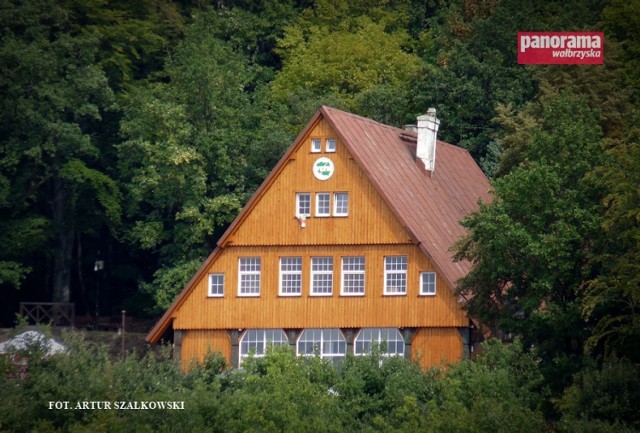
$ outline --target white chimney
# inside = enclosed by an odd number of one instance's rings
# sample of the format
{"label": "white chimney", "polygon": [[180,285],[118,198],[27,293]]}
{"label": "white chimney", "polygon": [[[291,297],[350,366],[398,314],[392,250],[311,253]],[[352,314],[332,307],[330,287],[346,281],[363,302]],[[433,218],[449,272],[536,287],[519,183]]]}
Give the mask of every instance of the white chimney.
{"label": "white chimney", "polygon": [[426,170],[433,172],[435,167],[436,142],[437,138],[437,132],[439,128],[440,121],[436,116],[436,108],[429,108],[427,114],[417,117],[417,136],[418,134],[417,142],[416,157],[422,160],[425,165]]}

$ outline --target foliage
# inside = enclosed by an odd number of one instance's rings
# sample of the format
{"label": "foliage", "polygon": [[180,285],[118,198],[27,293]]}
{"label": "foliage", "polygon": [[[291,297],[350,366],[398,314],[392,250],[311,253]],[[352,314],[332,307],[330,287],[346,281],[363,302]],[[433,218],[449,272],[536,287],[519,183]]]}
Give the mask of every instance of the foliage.
{"label": "foliage", "polygon": [[577,421],[594,422],[602,423],[603,428],[609,424],[611,432],[615,428],[623,429],[627,427],[636,429],[640,428],[640,419],[637,408],[640,403],[640,366],[625,360],[609,359],[599,368],[592,362],[574,376],[573,384],[567,388],[557,403],[563,415],[562,424],[571,424]]}
{"label": "foliage", "polygon": [[515,133],[519,137],[526,137],[525,141],[513,140],[519,144],[517,163],[511,171],[493,182],[494,202],[482,204],[479,211],[466,218],[463,224],[470,232],[457,244],[457,258],[471,260],[477,265],[459,284],[459,293],[466,296],[469,313],[487,324],[523,337],[525,344],[537,346],[547,375],[558,393],[562,388],[563,377],[578,367],[586,332],[580,313],[579,288],[592,276],[589,262],[593,253],[593,239],[597,239],[602,218],[597,187],[587,176],[603,160],[600,148],[601,133],[594,119],[597,115],[585,106],[581,98],[567,95],[541,102],[539,122],[514,122],[526,128]]}
{"label": "foliage", "polygon": [[605,186],[607,193],[604,199],[605,213],[602,225],[603,234],[602,243],[593,261],[602,267],[597,276],[585,285],[582,312],[585,317],[595,322],[595,326],[588,341],[588,348],[607,355],[614,354],[627,357],[637,362],[640,358],[637,342],[640,335],[640,316],[638,312],[640,305],[640,209],[640,191],[637,187],[640,183],[640,153],[638,128],[632,128],[625,140],[613,144],[607,151],[611,158],[593,173],[594,178]]}

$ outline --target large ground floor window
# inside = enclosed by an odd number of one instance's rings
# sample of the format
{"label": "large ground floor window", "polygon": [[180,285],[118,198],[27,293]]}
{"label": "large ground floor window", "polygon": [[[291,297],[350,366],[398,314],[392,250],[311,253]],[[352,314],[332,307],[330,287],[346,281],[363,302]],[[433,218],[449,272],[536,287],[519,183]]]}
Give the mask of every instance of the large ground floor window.
{"label": "large ground floor window", "polygon": [[341,331],[335,328],[326,328],[324,329],[306,329],[301,333],[297,343],[297,355],[318,355],[322,358],[329,359],[336,363],[346,355],[346,341]]}
{"label": "large ground floor window", "polygon": [[250,329],[245,331],[240,340],[240,364],[243,359],[251,355],[257,357],[262,357],[265,355],[267,347],[284,344],[288,344],[288,340],[286,335],[282,329]]}
{"label": "large ground floor window", "polygon": [[354,351],[356,355],[364,355],[370,353],[372,346],[377,345],[380,349],[382,353],[392,356],[403,356],[405,351],[405,345],[403,337],[397,328],[363,328],[358,334],[355,339],[354,346]]}

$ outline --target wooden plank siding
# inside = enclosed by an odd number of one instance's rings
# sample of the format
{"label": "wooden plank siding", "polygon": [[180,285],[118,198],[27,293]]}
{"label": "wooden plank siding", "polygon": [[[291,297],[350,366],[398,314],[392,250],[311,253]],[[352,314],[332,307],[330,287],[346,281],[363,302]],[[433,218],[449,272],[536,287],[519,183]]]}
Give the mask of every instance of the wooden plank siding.
{"label": "wooden plank siding", "polygon": [[457,328],[422,328],[417,330],[412,342],[412,359],[419,362],[423,367],[428,368],[432,366],[441,365],[461,361],[463,354],[463,340]]}
{"label": "wooden plank siding", "polygon": [[[366,327],[464,327],[468,325],[468,320],[451,291],[440,277],[437,281],[437,296],[419,296],[420,271],[433,271],[432,265],[415,245],[400,245],[366,246],[337,246],[245,247],[227,247],[200,280],[196,282],[192,294],[175,313],[174,329],[303,328],[329,327],[333,328]],[[365,256],[365,296],[340,296],[341,271],[341,260],[342,256]],[[407,255],[408,262],[407,281],[407,294],[402,296],[383,296],[384,256]],[[333,296],[310,296],[310,257],[331,256],[334,261],[333,281],[334,285]],[[259,297],[238,297],[238,257],[261,257],[261,292]],[[279,296],[279,257],[302,257],[302,296]],[[225,293],[223,298],[208,297],[208,273],[223,273],[225,278]]]}
{"label": "wooden plank siding", "polygon": [[183,335],[180,357],[181,364],[184,368],[188,366],[193,362],[201,363],[208,352],[218,352],[227,359],[229,365],[231,361],[231,342],[226,331],[222,330],[190,330]]}
{"label": "wooden plank siding", "polygon": [[[462,359],[463,352],[462,339],[457,328],[419,328],[412,341],[411,349],[412,353],[411,359],[419,363],[425,368],[456,362]],[[182,342],[181,357],[181,365],[186,369],[194,362],[202,362],[207,352],[218,352],[226,358],[228,364],[232,365],[231,352],[231,342],[226,331],[222,330],[190,330],[185,332]]]}
{"label": "wooden plank siding", "polygon": [[[268,189],[264,192],[244,221],[227,240],[227,245],[336,245],[406,243],[412,240],[407,231],[402,227],[389,207],[330,127],[323,118],[301,141],[299,146],[289,159]],[[315,194],[319,192],[349,192],[349,213],[347,217],[315,217]],[[306,229],[301,229],[296,216],[296,195],[299,191],[311,193],[312,215],[306,220]],[[335,173],[330,179],[323,181],[316,180],[312,172],[313,163],[320,157],[329,157],[335,164]],[[323,147],[322,153],[311,153],[311,138],[321,138]],[[337,140],[335,153],[325,153],[324,146],[326,138],[333,138]]]}

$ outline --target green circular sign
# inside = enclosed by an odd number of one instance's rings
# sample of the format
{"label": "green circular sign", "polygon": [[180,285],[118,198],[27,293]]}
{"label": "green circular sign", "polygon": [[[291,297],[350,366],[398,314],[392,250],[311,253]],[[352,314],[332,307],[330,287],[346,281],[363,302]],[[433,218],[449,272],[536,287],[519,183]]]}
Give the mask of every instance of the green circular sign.
{"label": "green circular sign", "polygon": [[326,157],[321,157],[316,160],[313,165],[313,174],[317,179],[322,181],[327,180],[333,176],[335,170],[335,166],[332,160]]}

